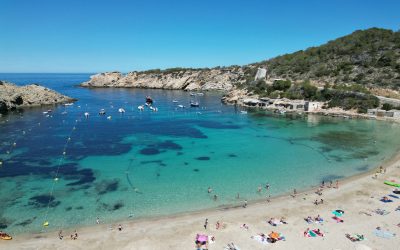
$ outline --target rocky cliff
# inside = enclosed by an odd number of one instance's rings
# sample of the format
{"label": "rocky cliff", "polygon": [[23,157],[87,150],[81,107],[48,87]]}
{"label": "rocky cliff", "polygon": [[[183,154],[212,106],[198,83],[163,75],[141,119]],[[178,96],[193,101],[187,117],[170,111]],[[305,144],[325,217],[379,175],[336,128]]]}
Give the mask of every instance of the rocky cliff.
{"label": "rocky cliff", "polygon": [[194,90],[219,90],[228,91],[232,89],[234,83],[244,81],[242,68],[238,67],[229,67],[227,68],[203,69],[169,69],[162,71],[158,70],[138,72],[131,72],[125,75],[124,75],[119,72],[109,72],[93,75],[90,80],[81,84],[81,86],[88,87],[124,87],[143,88],[166,89],[173,89],[193,91]]}
{"label": "rocky cliff", "polygon": [[56,104],[59,103],[65,103],[75,101],[75,99],[60,94],[54,91],[39,85],[34,84],[23,86],[18,86],[14,84],[4,81],[0,81],[0,113],[6,113],[7,111],[19,108],[35,106]]}

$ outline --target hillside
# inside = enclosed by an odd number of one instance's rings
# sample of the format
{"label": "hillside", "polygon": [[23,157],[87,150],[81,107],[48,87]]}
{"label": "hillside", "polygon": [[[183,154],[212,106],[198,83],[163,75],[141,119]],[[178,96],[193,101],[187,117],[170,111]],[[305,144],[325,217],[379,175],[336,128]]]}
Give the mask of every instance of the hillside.
{"label": "hillside", "polygon": [[250,76],[255,74],[255,69],[259,67],[267,67],[270,78],[281,78],[296,81],[309,80],[316,83],[343,84],[350,84],[354,83],[370,87],[381,87],[400,90],[400,31],[394,32],[390,30],[375,28],[364,30],[358,30],[349,35],[337,39],[317,47],[313,47],[290,54],[279,56],[263,62],[251,64],[246,69]]}

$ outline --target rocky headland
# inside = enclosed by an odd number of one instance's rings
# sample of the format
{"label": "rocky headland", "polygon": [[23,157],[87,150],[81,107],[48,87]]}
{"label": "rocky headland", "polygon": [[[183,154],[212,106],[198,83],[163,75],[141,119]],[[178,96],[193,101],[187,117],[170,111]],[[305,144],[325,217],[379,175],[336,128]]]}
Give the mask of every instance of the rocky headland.
{"label": "rocky headland", "polygon": [[0,114],[6,113],[10,110],[13,110],[26,107],[31,107],[45,105],[51,105],[55,104],[71,102],[76,101],[74,99],[42,86],[35,84],[28,85],[24,86],[18,86],[10,82],[0,81]]}
{"label": "rocky headland", "polygon": [[109,72],[101,73],[91,76],[90,80],[81,84],[84,87],[99,87],[140,88],[163,89],[194,91],[201,90],[217,90],[228,91],[232,89],[234,84],[240,82],[245,82],[244,73],[241,67],[228,67],[224,68],[204,69],[187,69],[179,68],[163,70],[154,70],[138,72],[136,71],[125,74],[125,75],[119,72]]}
{"label": "rocky headland", "polygon": [[194,69],[190,68],[172,68],[163,70],[157,69],[145,71],[136,71],[125,74],[118,72],[109,72],[93,75],[90,80],[80,85],[86,87],[105,87],[171,89],[193,91],[220,90],[226,93],[222,99],[223,103],[247,106],[268,107],[273,103],[274,108],[280,109],[290,107],[300,102],[319,102],[318,109],[328,110],[339,109],[345,112],[370,113],[374,109],[383,109],[391,115],[400,111],[400,37],[400,31],[372,28],[365,30],[360,30],[317,47],[313,47],[293,53],[280,56],[264,61],[241,66],[236,66]]}

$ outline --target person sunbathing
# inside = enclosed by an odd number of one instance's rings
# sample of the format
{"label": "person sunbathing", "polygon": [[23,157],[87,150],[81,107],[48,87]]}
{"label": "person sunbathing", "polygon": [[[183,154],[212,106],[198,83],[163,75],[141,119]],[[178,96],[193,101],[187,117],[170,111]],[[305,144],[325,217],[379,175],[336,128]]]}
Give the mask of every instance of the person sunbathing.
{"label": "person sunbathing", "polygon": [[287,222],[286,222],[284,217],[281,217],[280,222],[284,224],[287,224]]}
{"label": "person sunbathing", "polygon": [[320,217],[319,213],[318,215],[315,219],[315,221],[320,222],[324,221],[323,220],[322,217]]}
{"label": "person sunbathing", "polygon": [[320,236],[322,237],[325,235],[319,230],[321,229],[316,229],[318,230],[314,230],[314,234],[315,233]]}
{"label": "person sunbathing", "polygon": [[273,218],[269,218],[271,219],[267,222],[271,225],[273,226],[277,226],[276,225],[274,222],[275,219]]}
{"label": "person sunbathing", "polygon": [[309,216],[305,219],[307,223],[313,223],[313,221],[311,217],[312,216]]}

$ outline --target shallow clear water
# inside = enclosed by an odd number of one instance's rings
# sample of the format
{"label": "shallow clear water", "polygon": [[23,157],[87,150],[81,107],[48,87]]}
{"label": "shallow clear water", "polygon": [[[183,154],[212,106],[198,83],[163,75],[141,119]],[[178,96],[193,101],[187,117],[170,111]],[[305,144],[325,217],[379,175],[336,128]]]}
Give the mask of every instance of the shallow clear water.
{"label": "shallow clear water", "polygon": [[[192,98],[187,92],[179,91],[128,89],[86,89],[73,86],[88,79],[89,74],[0,74],[0,78],[21,84],[37,82],[79,99],[72,107],[57,106],[48,117],[43,113],[48,107],[31,109],[21,113],[14,113],[0,118],[0,157],[3,163],[0,168],[0,228],[14,234],[54,230],[61,228],[95,224],[96,216],[106,222],[170,214],[207,208],[242,203],[244,199],[253,200],[290,192],[293,188],[304,189],[324,181],[334,180],[364,172],[376,166],[385,159],[389,159],[400,147],[398,140],[400,133],[399,125],[390,123],[365,120],[347,120],[317,116],[284,116],[263,112],[251,111],[247,114],[243,114],[232,106],[221,105],[219,93],[207,93],[203,96],[196,97],[201,104],[200,108],[177,109],[177,104],[188,105]],[[148,109],[140,113],[136,106],[143,104],[145,95],[152,95],[159,112],[152,112]],[[257,192],[257,187],[268,182],[272,188],[268,191]],[[102,117],[97,114],[101,108],[106,109],[107,115]],[[123,116],[117,112],[121,106],[127,111]],[[83,112],[91,112],[88,120],[83,117]],[[43,229],[43,221],[48,221],[50,225]],[[208,186],[213,188],[212,195],[207,193]],[[213,194],[218,194],[218,199],[214,202]]]}

